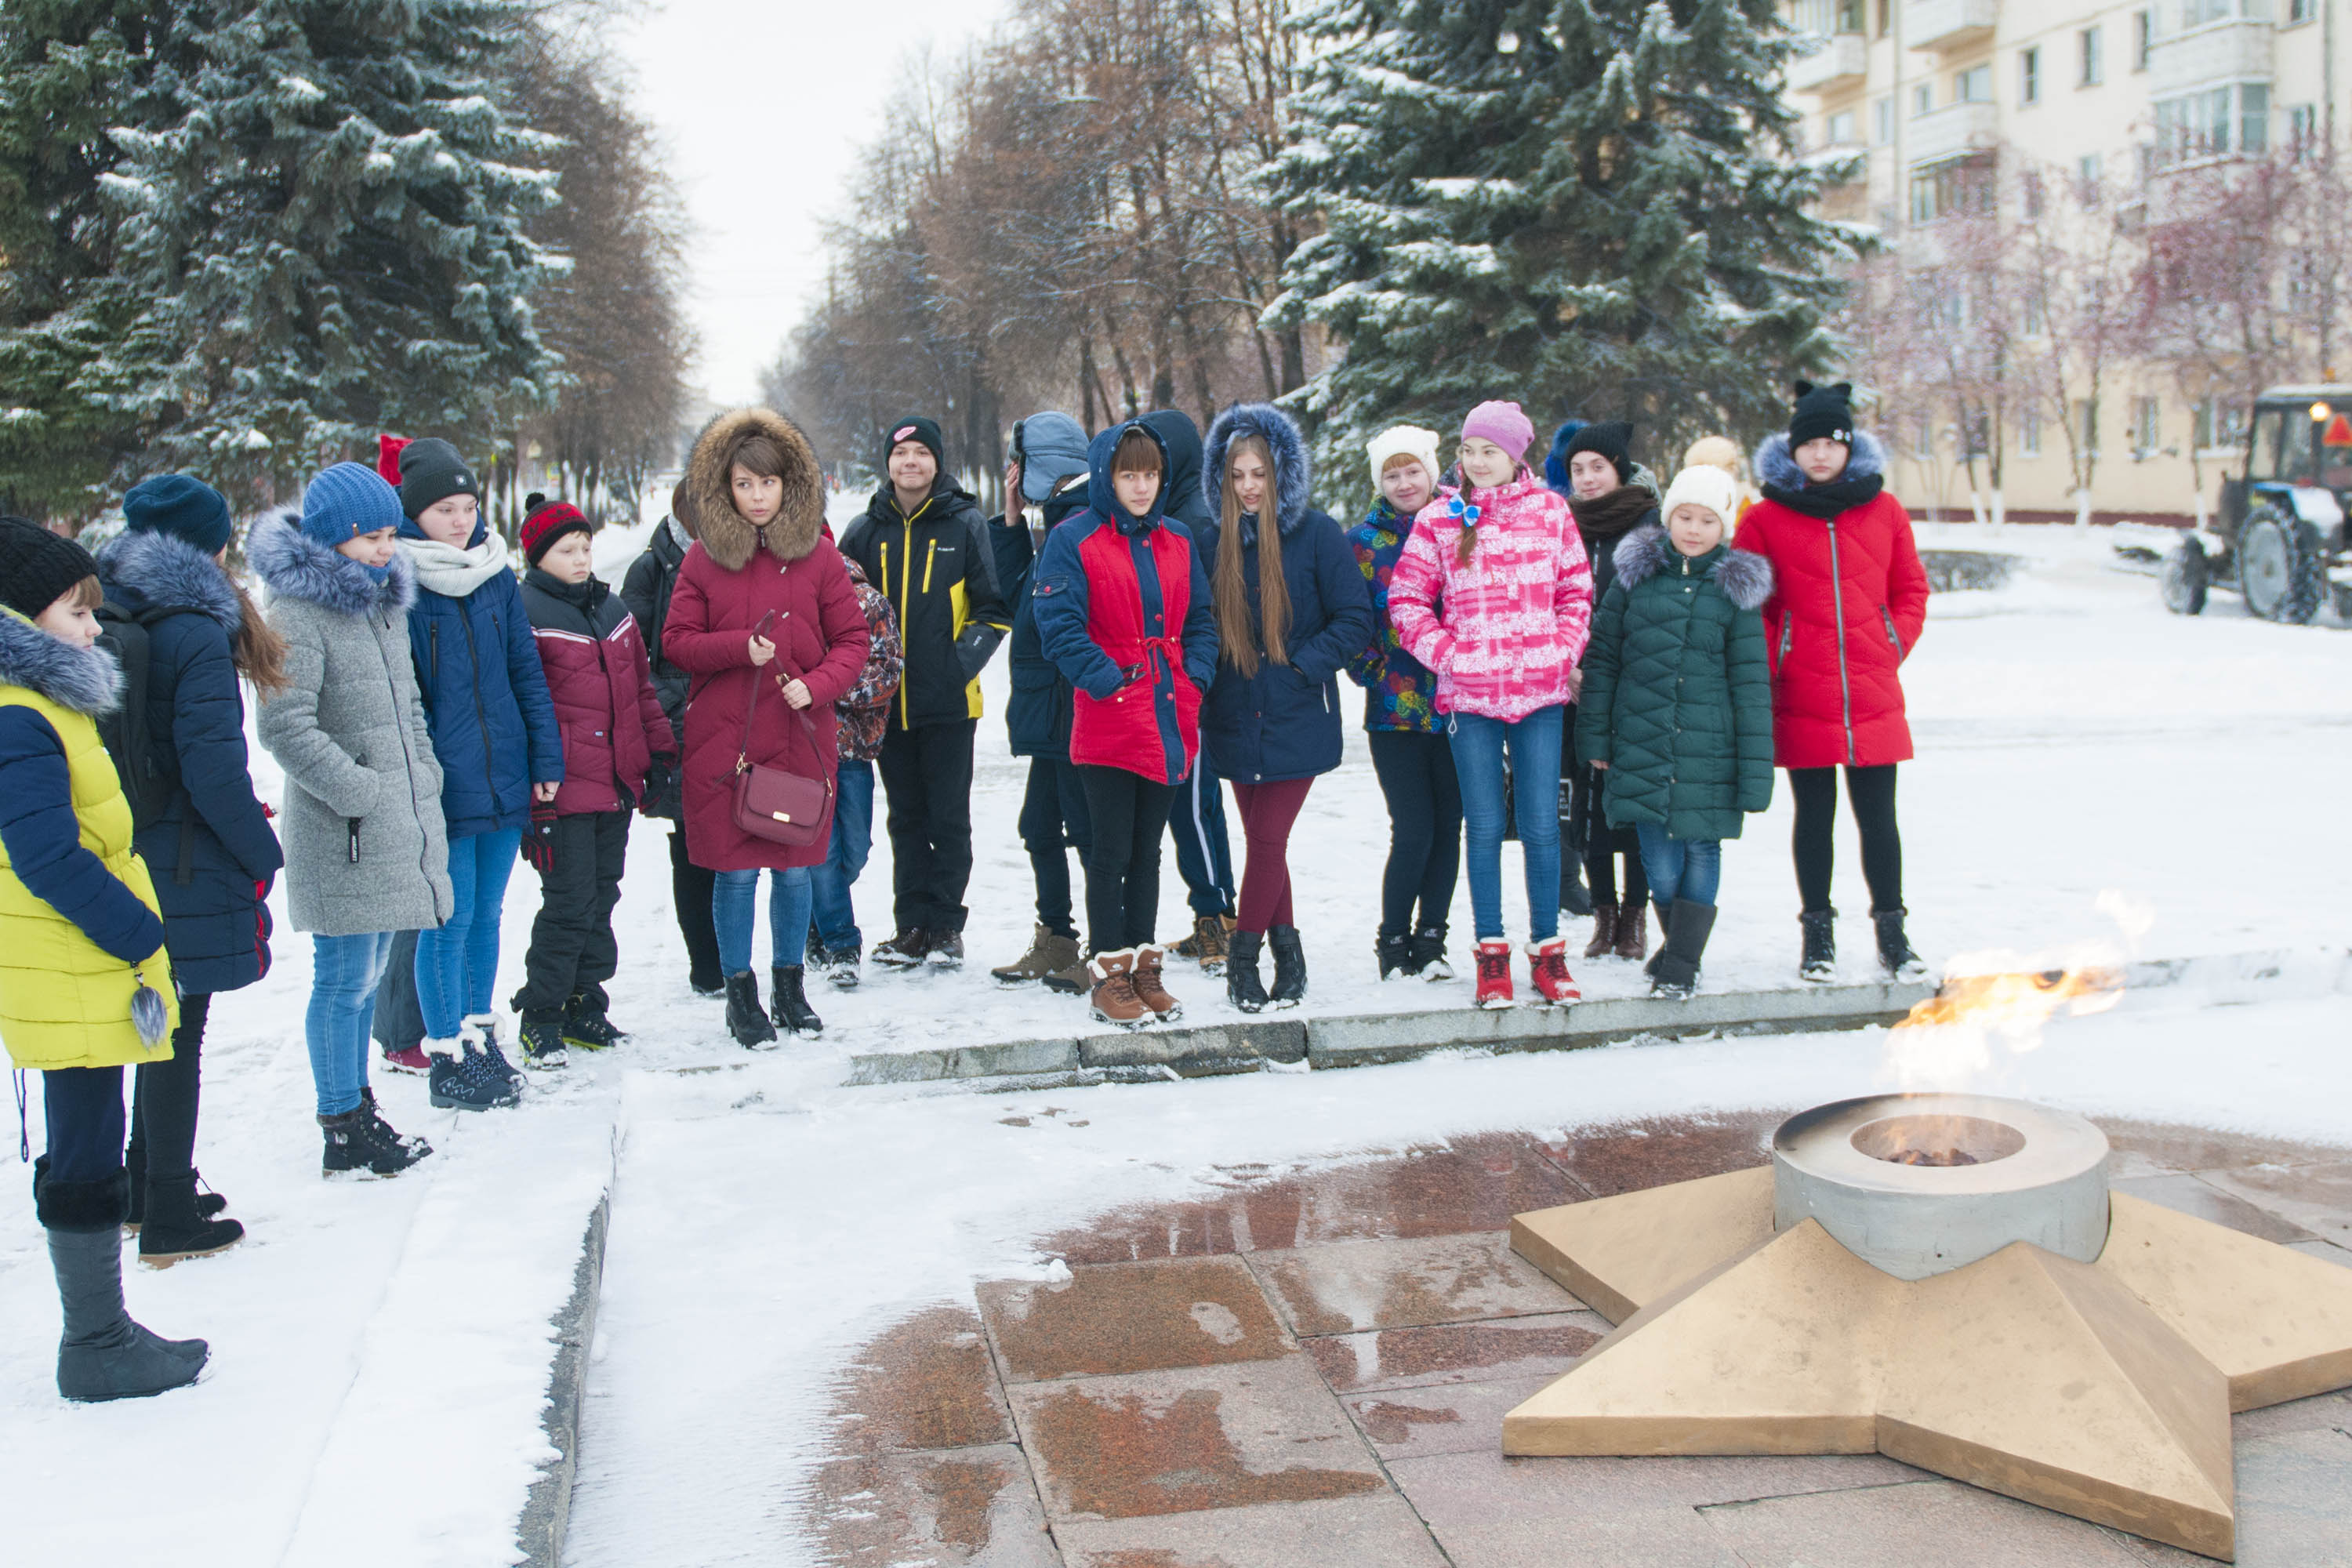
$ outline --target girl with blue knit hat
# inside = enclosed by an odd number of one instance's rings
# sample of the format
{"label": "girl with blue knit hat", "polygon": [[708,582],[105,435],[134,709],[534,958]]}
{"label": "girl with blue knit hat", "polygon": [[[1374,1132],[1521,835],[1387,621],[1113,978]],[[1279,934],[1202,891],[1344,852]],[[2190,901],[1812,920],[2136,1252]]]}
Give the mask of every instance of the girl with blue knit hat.
{"label": "girl with blue knit hat", "polygon": [[322,1172],[394,1175],[432,1152],[423,1139],[403,1137],[383,1121],[368,1083],[371,1020],[396,931],[438,928],[454,913],[441,797],[444,775],[434,752],[410,650],[407,616],[416,595],[415,571],[394,546],[404,517],[398,492],[371,469],[341,462],[312,479],[297,512],[274,512],[255,523],[247,555],[269,593],[268,621],[287,643],[287,687],[261,700],[257,733],[286,773],[282,824],[289,921],[313,935],[313,980],[305,1026],[323,1143]]}

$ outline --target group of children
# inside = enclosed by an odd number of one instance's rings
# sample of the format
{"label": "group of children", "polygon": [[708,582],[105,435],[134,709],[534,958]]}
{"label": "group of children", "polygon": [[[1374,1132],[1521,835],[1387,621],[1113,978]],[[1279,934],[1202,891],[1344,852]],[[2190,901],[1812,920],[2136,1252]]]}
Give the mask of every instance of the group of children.
{"label": "group of children", "polygon": [[[269,967],[269,890],[283,869],[289,918],[314,942],[306,1028],[326,1171],[396,1174],[432,1152],[387,1124],[369,1085],[371,1025],[402,932],[417,1036],[383,1059],[426,1077],[433,1105],[481,1111],[520,1098],[493,995],[507,879],[520,856],[543,885],[516,1011],[521,1063],[543,1069],[625,1038],[606,1010],[630,815],[672,818],[672,882],[694,990],[725,998],[729,1031],[747,1047],[821,1030],[805,973],[856,984],[863,952],[849,891],[866,858],[878,761],[894,848],[897,931],[872,956],[892,967],[961,962],[979,671],[1010,633],[1014,750],[1033,763],[1020,829],[1037,877],[1036,939],[999,980],[1086,994],[1097,1019],[1129,1027],[1181,1016],[1168,963],[1196,958],[1242,1013],[1298,1004],[1308,987],[1286,848],[1315,778],[1340,763],[1340,673],[1365,689],[1365,723],[1392,832],[1375,945],[1380,973],[1447,978],[1446,931],[1465,832],[1479,1006],[1514,1002],[1499,851],[1509,816],[1525,851],[1528,981],[1546,1005],[1578,999],[1559,926],[1564,822],[1608,910],[1586,955],[1643,951],[1649,902],[1666,934],[1649,968],[1656,995],[1691,994],[1714,920],[1722,842],[1769,804],[1775,763],[1791,770],[1806,979],[1835,973],[1829,869],[1835,767],[1846,767],[1884,965],[1908,976],[1893,774],[1911,752],[1896,670],[1923,624],[1927,582],[1874,439],[1853,427],[1847,389],[1801,386],[1791,426],[1757,453],[1763,497],[1745,503],[1729,466],[1693,459],[1659,493],[1620,424],[1564,428],[1542,473],[1526,461],[1536,433],[1517,404],[1485,402],[1465,417],[1449,468],[1434,431],[1399,426],[1369,445],[1380,500],[1351,531],[1315,508],[1306,441],[1277,407],[1237,405],[1207,433],[1162,412],[1087,437],[1066,416],[1041,414],[1017,428],[1006,515],[992,521],[946,473],[938,426],[915,417],[885,432],[883,486],[836,548],[814,451],[792,422],[764,408],[723,415],[699,436],[667,518],[616,595],[593,572],[592,525],[573,505],[531,498],[515,563],[464,458],[444,440],[385,441],[379,468],[337,463],[247,537],[266,616],[229,575],[227,503],[186,475],[149,479],[125,498],[125,532],[100,556],[24,519],[0,520],[0,1023],[15,1063],[43,1071],[48,1143],[35,1185],[66,1312],[58,1382],[68,1398],[121,1398],[193,1381],[207,1347],[153,1336],[122,1310],[117,1227],[131,1223],[152,1264],[219,1251],[243,1234],[193,1168],[201,1045],[211,994],[253,984]],[[1174,829],[1196,919],[1188,945],[1158,942],[1160,842]],[[247,773],[243,680],[287,785],[275,832]],[[751,958],[761,871],[770,874],[770,1001],[763,1005]],[[1237,888],[1229,871],[1216,776],[1231,784],[1245,848]],[[1085,865],[1083,952],[1065,857],[1074,847]],[[121,1069],[139,1069],[127,1130]]]}

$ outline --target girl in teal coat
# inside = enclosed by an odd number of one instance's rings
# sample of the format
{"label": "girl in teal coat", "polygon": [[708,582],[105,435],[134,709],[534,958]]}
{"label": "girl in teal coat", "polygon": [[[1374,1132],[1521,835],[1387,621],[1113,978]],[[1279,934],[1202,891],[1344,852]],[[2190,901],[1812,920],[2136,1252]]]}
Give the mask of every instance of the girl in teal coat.
{"label": "girl in teal coat", "polygon": [[1596,615],[1577,728],[1577,752],[1602,772],[1605,815],[1612,826],[1633,826],[1666,942],[1650,965],[1654,995],[1685,998],[1696,991],[1701,957],[1715,919],[1722,839],[1739,837],[1745,815],[1769,806],[1773,760],[1769,676],[1760,608],[1771,592],[1771,570],[1760,556],[1728,550],[1725,534],[1738,500],[1732,480],[1720,468],[1689,468],[1675,478],[1660,508],[1665,522],[1630,533],[1613,553],[1616,575]]}

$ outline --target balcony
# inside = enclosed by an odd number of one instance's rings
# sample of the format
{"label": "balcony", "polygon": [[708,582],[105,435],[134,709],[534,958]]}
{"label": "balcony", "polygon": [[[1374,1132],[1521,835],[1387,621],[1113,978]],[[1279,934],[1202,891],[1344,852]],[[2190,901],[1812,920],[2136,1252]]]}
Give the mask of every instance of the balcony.
{"label": "balcony", "polygon": [[1824,93],[1859,84],[1868,71],[1868,47],[1862,34],[1846,32],[1816,38],[1821,46],[1814,53],[1790,60],[1787,68],[1786,87],[1791,92]]}
{"label": "balcony", "polygon": [[2154,40],[2147,52],[2150,97],[2162,99],[2230,82],[2271,80],[2274,74],[2275,28],[2269,19],[2233,17]]}
{"label": "balcony", "polygon": [[1902,43],[1906,49],[1952,51],[1990,40],[1999,16],[1999,0],[1906,0]]}
{"label": "balcony", "polygon": [[1994,146],[1999,137],[1998,110],[1992,102],[1962,102],[1909,120],[1903,128],[1905,163],[1916,169]]}

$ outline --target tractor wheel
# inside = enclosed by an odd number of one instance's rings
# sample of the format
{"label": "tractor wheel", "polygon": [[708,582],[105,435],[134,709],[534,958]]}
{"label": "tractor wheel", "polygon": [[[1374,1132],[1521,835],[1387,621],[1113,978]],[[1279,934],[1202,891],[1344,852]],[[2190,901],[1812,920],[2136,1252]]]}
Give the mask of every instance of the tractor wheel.
{"label": "tractor wheel", "polygon": [[2193,537],[2183,541],[2163,561],[2159,580],[2160,597],[2166,608],[2179,615],[2196,616],[2206,606],[2210,576],[2210,563],[2201,542]]}
{"label": "tractor wheel", "polygon": [[2240,537],[2237,552],[2240,584],[2249,610],[2257,616],[2288,626],[2307,624],[2315,615],[2327,583],[2315,532],[2308,525],[2265,509],[2249,519]]}

